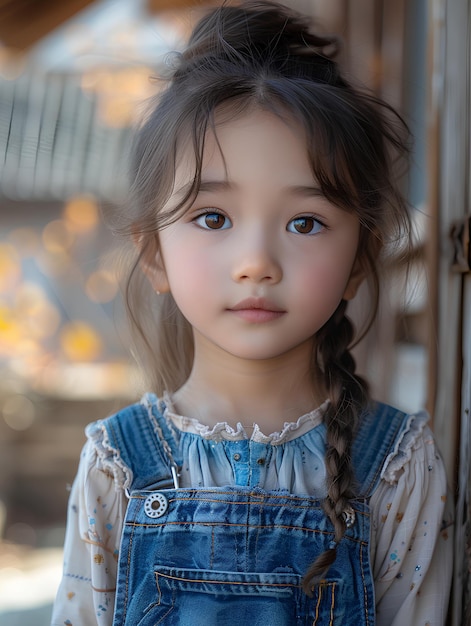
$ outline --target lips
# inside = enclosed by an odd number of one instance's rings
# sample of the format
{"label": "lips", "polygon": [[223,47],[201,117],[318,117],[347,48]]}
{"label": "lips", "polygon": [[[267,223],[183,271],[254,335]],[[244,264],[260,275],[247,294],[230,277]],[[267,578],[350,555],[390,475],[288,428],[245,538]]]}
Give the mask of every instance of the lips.
{"label": "lips", "polygon": [[273,303],[266,299],[262,298],[248,298],[241,301],[234,306],[228,309],[231,312],[248,322],[257,323],[272,321],[279,318],[285,314],[285,311]]}

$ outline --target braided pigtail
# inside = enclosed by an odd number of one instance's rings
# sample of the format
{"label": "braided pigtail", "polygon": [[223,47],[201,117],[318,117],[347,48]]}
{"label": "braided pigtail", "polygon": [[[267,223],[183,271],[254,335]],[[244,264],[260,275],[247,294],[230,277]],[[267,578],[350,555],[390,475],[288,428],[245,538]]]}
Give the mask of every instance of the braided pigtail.
{"label": "braided pigtail", "polygon": [[327,448],[325,457],[327,476],[327,495],[322,505],[334,527],[334,537],[328,550],[319,555],[306,573],[303,582],[304,591],[310,596],[313,587],[325,573],[336,559],[336,549],[346,530],[351,507],[348,501],[355,496],[355,481],[351,456],[351,449],[360,410],[368,402],[368,384],[359,376],[355,374],[355,361],[349,349],[354,336],[353,324],[345,314],[347,302],[343,300],[332,317],[319,332],[317,338],[318,361],[321,365],[325,385],[331,401],[324,418],[327,429]]}

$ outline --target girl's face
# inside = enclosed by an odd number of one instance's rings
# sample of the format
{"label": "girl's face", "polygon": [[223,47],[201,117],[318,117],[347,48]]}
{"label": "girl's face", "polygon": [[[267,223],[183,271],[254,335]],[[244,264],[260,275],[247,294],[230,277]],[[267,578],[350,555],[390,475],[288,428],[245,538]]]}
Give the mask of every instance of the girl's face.
{"label": "girl's face", "polygon": [[[259,360],[278,358],[304,348],[310,356],[316,333],[333,314],[341,300],[353,297],[362,277],[355,263],[360,229],[358,217],[333,205],[323,197],[312,174],[301,128],[261,109],[216,125],[217,138],[210,132],[206,140],[203,163],[201,188],[196,199],[183,216],[160,232],[161,250],[151,277],[155,289],[161,292],[170,291],[178,307],[194,329],[195,359],[214,349],[242,359]],[[195,173],[192,160],[187,154],[177,169],[175,192],[169,204],[175,206]]]}

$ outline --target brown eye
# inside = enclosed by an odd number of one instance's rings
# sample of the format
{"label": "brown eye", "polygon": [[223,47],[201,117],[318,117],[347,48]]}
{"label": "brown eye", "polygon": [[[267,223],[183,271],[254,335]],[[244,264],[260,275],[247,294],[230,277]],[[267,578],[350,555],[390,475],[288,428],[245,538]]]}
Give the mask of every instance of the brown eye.
{"label": "brown eye", "polygon": [[223,230],[231,227],[231,222],[227,217],[220,213],[212,211],[214,212],[208,212],[200,215],[195,218],[194,222],[200,227],[207,230]]}
{"label": "brown eye", "polygon": [[207,228],[215,229],[219,229],[223,227],[224,226],[225,218],[221,215],[217,213],[212,213],[214,214],[207,214],[205,217],[205,224],[209,227]]}
{"label": "brown eye", "polygon": [[287,226],[287,230],[294,233],[301,234],[310,234],[308,235],[316,234],[324,228],[323,224],[313,217],[309,216],[301,216],[290,221]]}

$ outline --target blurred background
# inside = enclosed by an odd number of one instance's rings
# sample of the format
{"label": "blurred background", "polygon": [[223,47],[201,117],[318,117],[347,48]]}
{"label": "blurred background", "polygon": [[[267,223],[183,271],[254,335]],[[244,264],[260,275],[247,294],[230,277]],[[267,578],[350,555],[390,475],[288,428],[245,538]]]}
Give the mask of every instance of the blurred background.
{"label": "blurred background", "polygon": [[[68,489],[76,471],[85,425],[137,399],[140,379],[127,350],[127,330],[119,295],[117,260],[121,243],[108,230],[102,216],[126,200],[126,153],[132,130],[147,98],[156,92],[159,84],[151,79],[165,68],[169,52],[181,48],[196,19],[210,3],[170,0],[0,0],[0,621],[3,626],[44,626],[50,623],[51,604],[60,578]],[[341,59],[347,71],[399,109],[410,124],[415,140],[411,170],[405,184],[417,233],[407,290],[404,286],[404,267],[391,267],[391,279],[373,333],[356,351],[360,368],[371,378],[375,395],[408,411],[428,406],[456,495],[460,524],[451,624],[469,624],[468,502],[469,462],[469,369],[471,305],[469,239],[470,88],[470,6],[468,0],[457,0],[452,8],[443,0],[300,0],[285,3],[313,17],[325,31],[339,33],[345,42]],[[361,299],[354,314],[361,316]]]}

